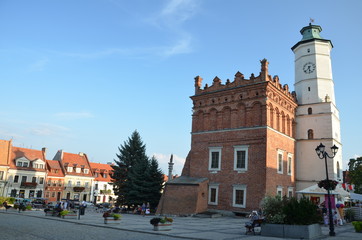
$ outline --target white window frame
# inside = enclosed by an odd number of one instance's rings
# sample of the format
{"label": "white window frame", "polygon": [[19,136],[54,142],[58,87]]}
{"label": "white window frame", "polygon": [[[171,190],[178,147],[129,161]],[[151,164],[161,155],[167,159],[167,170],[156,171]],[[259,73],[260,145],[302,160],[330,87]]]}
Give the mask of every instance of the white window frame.
{"label": "white window frame", "polygon": [[[277,173],[279,174],[283,174],[283,161],[284,151],[282,150],[278,150],[277,153],[277,167],[276,165],[277,169]],[[281,170],[279,170],[279,158],[280,154],[282,156],[281,159]]]}
{"label": "white window frame", "polygon": [[[248,147],[250,146],[244,145],[240,146],[234,146],[234,169],[235,171],[239,171],[244,172],[248,170]],[[237,165],[237,152],[239,151],[245,151],[245,168],[238,168]]]}
{"label": "white window frame", "polygon": [[[247,190],[247,186],[243,184],[241,185],[233,185],[233,197],[232,201],[233,207],[244,208],[246,208],[246,200]],[[241,191],[239,190],[244,191],[243,198],[243,204],[237,204],[236,201],[236,191]]]}
{"label": "white window frame", "polygon": [[[208,198],[208,204],[211,205],[218,205],[218,198],[219,188],[219,184],[209,184],[209,189],[208,193],[209,191]],[[216,191],[215,202],[211,202],[211,189],[216,189]]]}
{"label": "white window frame", "polygon": [[73,167],[69,166],[67,168],[67,172],[73,172]]}
{"label": "white window frame", "polygon": [[68,180],[68,182],[67,186],[70,187],[72,186],[72,181],[70,180]]}
{"label": "white window frame", "polygon": [[[209,147],[209,166],[208,170],[211,171],[220,171],[221,169],[221,165],[222,151],[222,147]],[[219,154],[218,164],[218,168],[214,168],[210,167],[212,166],[212,153],[214,152],[218,152]]]}
{"label": "white window frame", "polygon": [[76,184],[77,187],[81,186],[81,181],[77,181]]}
{"label": "white window frame", "polygon": [[[294,193],[294,188],[292,187],[288,187],[288,197],[290,198],[294,196],[293,191]],[[290,194],[291,192],[291,196]]]}
{"label": "white window frame", "polygon": [[[289,153],[287,155],[287,174],[291,176],[292,174],[293,176],[293,154]],[[289,171],[290,168],[290,173]]]}
{"label": "white window frame", "polygon": [[[282,197],[283,197],[283,187],[282,186],[278,186],[276,191],[276,195]],[[279,194],[280,191],[281,194]]]}
{"label": "white window frame", "polygon": [[84,169],[84,173],[87,174],[89,173],[89,169]]}
{"label": "white window frame", "polygon": [[75,172],[77,173],[81,173],[81,168],[77,168],[79,167],[75,168]]}

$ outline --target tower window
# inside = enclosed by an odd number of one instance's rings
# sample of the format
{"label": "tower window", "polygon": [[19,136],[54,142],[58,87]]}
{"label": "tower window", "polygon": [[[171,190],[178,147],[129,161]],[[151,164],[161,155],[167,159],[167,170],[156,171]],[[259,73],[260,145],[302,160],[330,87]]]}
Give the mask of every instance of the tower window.
{"label": "tower window", "polygon": [[310,51],[309,47],[307,50],[308,54]]}
{"label": "tower window", "polygon": [[309,115],[312,114],[312,108],[308,108],[308,113]]}
{"label": "tower window", "polygon": [[310,87],[308,87],[308,91],[310,91]]}
{"label": "tower window", "polygon": [[312,129],[309,129],[308,132],[308,139],[313,139],[314,138],[314,134]]}

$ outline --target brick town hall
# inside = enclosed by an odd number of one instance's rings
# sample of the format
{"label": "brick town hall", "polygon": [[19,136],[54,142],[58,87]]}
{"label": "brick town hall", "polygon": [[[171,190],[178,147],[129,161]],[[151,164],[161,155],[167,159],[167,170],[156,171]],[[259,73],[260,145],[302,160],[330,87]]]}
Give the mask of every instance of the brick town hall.
{"label": "brick town hall", "polygon": [[277,76],[269,75],[268,63],[266,59],[261,60],[261,70],[258,76],[251,75],[248,80],[242,73],[237,72],[233,81],[227,80],[224,85],[219,78],[215,77],[211,86],[205,85],[202,89],[202,77],[195,77],[195,93],[191,98],[193,102],[191,149],[186,159],[181,176],[167,183],[157,211],[161,214],[193,214],[211,210],[235,212],[247,212],[260,208],[260,202],[267,195],[296,196],[296,192],[316,184],[325,177],[325,162],[317,157],[315,149],[321,142],[328,148],[334,144],[340,148],[335,158],[328,163],[329,179],[339,180],[342,161],[339,112],[335,101],[330,52],[333,46],[330,40],[323,39],[320,35],[322,27],[310,24],[301,29],[302,39],[292,47],[295,57],[295,91],[291,92],[288,85],[283,85]]}

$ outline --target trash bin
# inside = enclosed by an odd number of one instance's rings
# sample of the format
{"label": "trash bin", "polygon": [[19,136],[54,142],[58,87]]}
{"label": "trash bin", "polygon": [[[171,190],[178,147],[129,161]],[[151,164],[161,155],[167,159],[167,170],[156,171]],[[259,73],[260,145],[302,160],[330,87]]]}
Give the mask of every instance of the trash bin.
{"label": "trash bin", "polygon": [[80,215],[85,215],[85,207],[84,206],[80,206],[79,211],[80,211]]}

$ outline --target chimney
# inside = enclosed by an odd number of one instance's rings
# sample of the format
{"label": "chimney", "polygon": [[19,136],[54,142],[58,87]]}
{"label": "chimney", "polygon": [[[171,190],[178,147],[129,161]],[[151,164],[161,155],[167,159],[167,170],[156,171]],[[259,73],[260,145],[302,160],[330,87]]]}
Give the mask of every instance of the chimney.
{"label": "chimney", "polygon": [[42,150],[45,160],[46,159],[46,155],[47,149],[46,147],[43,147]]}

